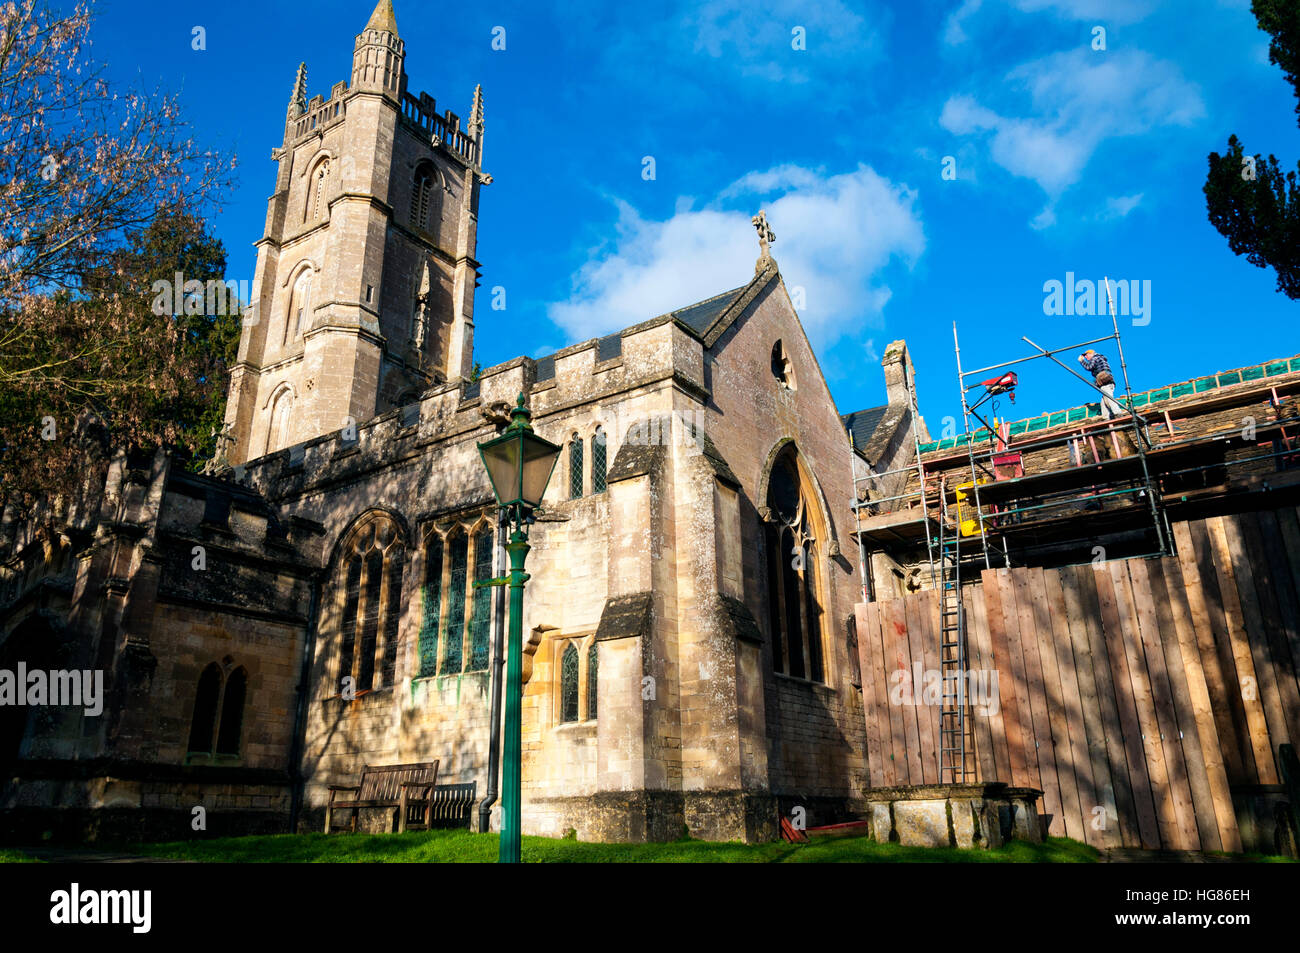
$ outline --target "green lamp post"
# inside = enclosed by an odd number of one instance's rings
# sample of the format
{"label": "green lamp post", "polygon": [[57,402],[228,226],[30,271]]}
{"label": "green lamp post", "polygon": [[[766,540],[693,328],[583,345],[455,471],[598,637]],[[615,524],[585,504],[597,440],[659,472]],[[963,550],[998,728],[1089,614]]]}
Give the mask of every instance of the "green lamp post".
{"label": "green lamp post", "polygon": [[509,585],[509,620],[505,690],[505,722],[503,751],[502,816],[499,863],[519,863],[521,859],[521,767],[522,635],[523,587],[530,576],[523,570],[529,549],[527,527],[533,522],[531,513],[539,506],[562,448],[536,435],[530,424],[531,415],[521,393],[511,415],[511,423],[501,435],[477,446],[498,503],[514,525],[506,548],[510,563],[509,576],[485,581],[486,585]]}

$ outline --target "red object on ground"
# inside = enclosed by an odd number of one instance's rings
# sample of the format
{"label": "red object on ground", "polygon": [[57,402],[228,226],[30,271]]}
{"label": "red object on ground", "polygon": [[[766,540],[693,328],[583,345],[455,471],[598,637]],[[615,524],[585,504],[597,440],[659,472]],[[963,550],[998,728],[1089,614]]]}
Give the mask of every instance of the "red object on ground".
{"label": "red object on ground", "polygon": [[807,842],[808,838],[803,832],[793,827],[789,819],[782,817],[780,821],[782,837],[790,843],[800,843]]}

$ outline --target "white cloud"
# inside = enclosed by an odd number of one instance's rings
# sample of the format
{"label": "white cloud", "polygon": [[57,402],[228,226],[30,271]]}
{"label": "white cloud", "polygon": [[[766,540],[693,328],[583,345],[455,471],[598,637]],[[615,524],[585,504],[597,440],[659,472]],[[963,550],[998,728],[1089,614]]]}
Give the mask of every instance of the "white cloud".
{"label": "white cloud", "polygon": [[1126,217],[1142,200],[1144,193],[1140,193],[1133,195],[1112,197],[1107,200],[1108,217],[1117,218]]}
{"label": "white cloud", "polygon": [[1189,125],[1206,114],[1198,88],[1184,79],[1176,66],[1137,50],[1124,50],[1100,56],[1085,48],[1061,52],[1024,64],[1006,75],[1007,86],[1027,92],[1031,109],[1022,117],[993,110],[969,95],[952,96],[944,105],[939,123],[954,135],[987,135],[993,160],[1016,176],[1031,179],[1053,200],[1077,181],[1098,147],[1108,139],[1142,135],[1160,127]]}
{"label": "white cloud", "polygon": [[982,4],[982,0],[964,0],[961,6],[951,14],[945,22],[944,33],[944,44],[951,46],[961,45],[967,41],[968,37],[963,27],[964,23],[979,10]]}
{"label": "white cloud", "polygon": [[1138,22],[1153,12],[1157,5],[1156,0],[1009,0],[1021,12],[1032,13],[1050,11],[1063,18],[1078,20],[1103,20],[1118,24]]}
{"label": "white cloud", "polygon": [[[689,5],[677,20],[677,28],[688,36],[694,34],[694,51],[725,62],[744,76],[786,82],[805,82],[810,78],[807,70],[813,66],[809,57],[823,63],[828,59],[844,58],[860,64],[864,57],[875,58],[883,41],[878,23],[873,24],[842,0],[825,0],[813,5],[797,0],[775,0],[758,6],[749,0],[709,0],[703,3]],[[796,51],[792,46],[796,26],[803,29],[804,48]]]}
{"label": "white cloud", "polygon": [[[1139,22],[1151,14],[1157,7],[1157,0],[1001,0],[1002,7],[1029,14],[1049,12],[1063,19],[1079,21],[1092,21],[1106,26],[1128,24]],[[983,0],[963,0],[961,6],[948,16],[944,24],[943,41],[947,46],[958,46],[968,41],[966,25],[983,6]],[[992,9],[1000,0],[994,0],[987,9]]]}
{"label": "white cloud", "polygon": [[748,173],[727,188],[707,207],[694,209],[681,203],[668,221],[645,219],[630,204],[618,202],[617,236],[610,249],[598,251],[577,273],[569,299],[550,305],[548,317],[577,340],[605,334],[745,284],[752,276],[759,246],[749,217],[762,206],[777,237],[772,250],[789,289],[803,288],[805,302],[799,315],[814,344],[822,348],[866,324],[877,323],[891,293],[878,274],[896,257],[910,265],[924,252],[925,238],[914,191],[883,178],[865,164],[848,173],[827,175],[795,165]]}

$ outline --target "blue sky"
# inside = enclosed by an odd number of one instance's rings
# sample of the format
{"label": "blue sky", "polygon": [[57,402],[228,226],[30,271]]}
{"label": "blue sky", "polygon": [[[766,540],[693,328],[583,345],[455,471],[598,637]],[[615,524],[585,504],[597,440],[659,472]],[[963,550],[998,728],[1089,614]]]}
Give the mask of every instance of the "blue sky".
{"label": "blue sky", "polygon": [[[773,248],[842,413],[884,401],[879,357],[890,340],[906,338],[917,366],[922,411],[936,435],[945,416],[959,413],[951,324],[958,322],[965,367],[983,366],[1032,353],[1020,336],[1054,348],[1109,333],[1109,318],[1044,314],[1044,283],[1067,276],[1150,281],[1150,312],[1120,325],[1134,390],[1296,353],[1299,305],[1276,292],[1274,275],[1235,256],[1207,221],[1202,191],[1207,157],[1236,132],[1250,152],[1275,153],[1289,169],[1300,159],[1294,100],[1244,0],[895,0],[888,2],[703,0],[695,3],[481,3],[472,9],[421,0],[395,0],[411,88],[466,116],[475,83],[483,83],[486,106],[485,167],[496,180],[482,192],[475,353],[484,366],[606,333],[747,282],[759,249],[749,216],[764,207],[777,238]],[[352,43],[374,7],[372,0],[193,3],[100,0],[92,37],[114,80],[179,92],[197,140],[238,154],[239,182],[213,225],[229,250],[229,278],[251,278],[275,170],[269,152],[279,143],[296,64],[307,61],[310,97],[349,77]],[[1044,360],[1023,366],[1017,405],[1001,408],[1012,419],[1088,401],[1090,390]],[[506,288],[506,310],[488,307],[495,286]],[[191,49],[194,26],[206,30],[206,50]],[[505,50],[491,49],[496,26],[505,27]],[[1093,50],[1096,26],[1104,28],[1106,50]],[[643,178],[646,156],[654,157],[654,179]]]}

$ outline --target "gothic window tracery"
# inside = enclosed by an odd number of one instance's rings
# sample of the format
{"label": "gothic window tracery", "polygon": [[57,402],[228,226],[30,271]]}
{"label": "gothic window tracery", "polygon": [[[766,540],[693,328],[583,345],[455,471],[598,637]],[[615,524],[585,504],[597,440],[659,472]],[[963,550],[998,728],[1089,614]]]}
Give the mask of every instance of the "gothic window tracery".
{"label": "gothic window tracery", "polygon": [[767,499],[768,518],[765,524],[769,614],[774,671],[818,682],[825,681],[823,658],[823,604],[817,571],[818,549],[816,508],[810,505],[811,496],[804,486],[791,449],[778,458],[770,475]]}
{"label": "gothic window tracery", "polygon": [[582,438],[575,433],[571,438],[569,457],[569,487],[571,499],[577,499],[583,496],[583,480],[584,450]]}
{"label": "gothic window tracery", "polygon": [[474,526],[455,524],[443,532],[430,528],[425,543],[425,569],[422,590],[423,611],[418,646],[420,678],[487,670],[490,661],[492,587],[474,588],[473,583],[493,578],[495,531],[488,521],[480,521]]}
{"label": "gothic window tracery", "polygon": [[336,687],[340,692],[344,689],[343,679],[351,678],[350,688],[357,693],[390,686],[394,683],[401,600],[401,591],[406,549],[401,530],[391,517],[378,512],[353,530],[342,550],[341,569],[344,578],[339,657]]}

